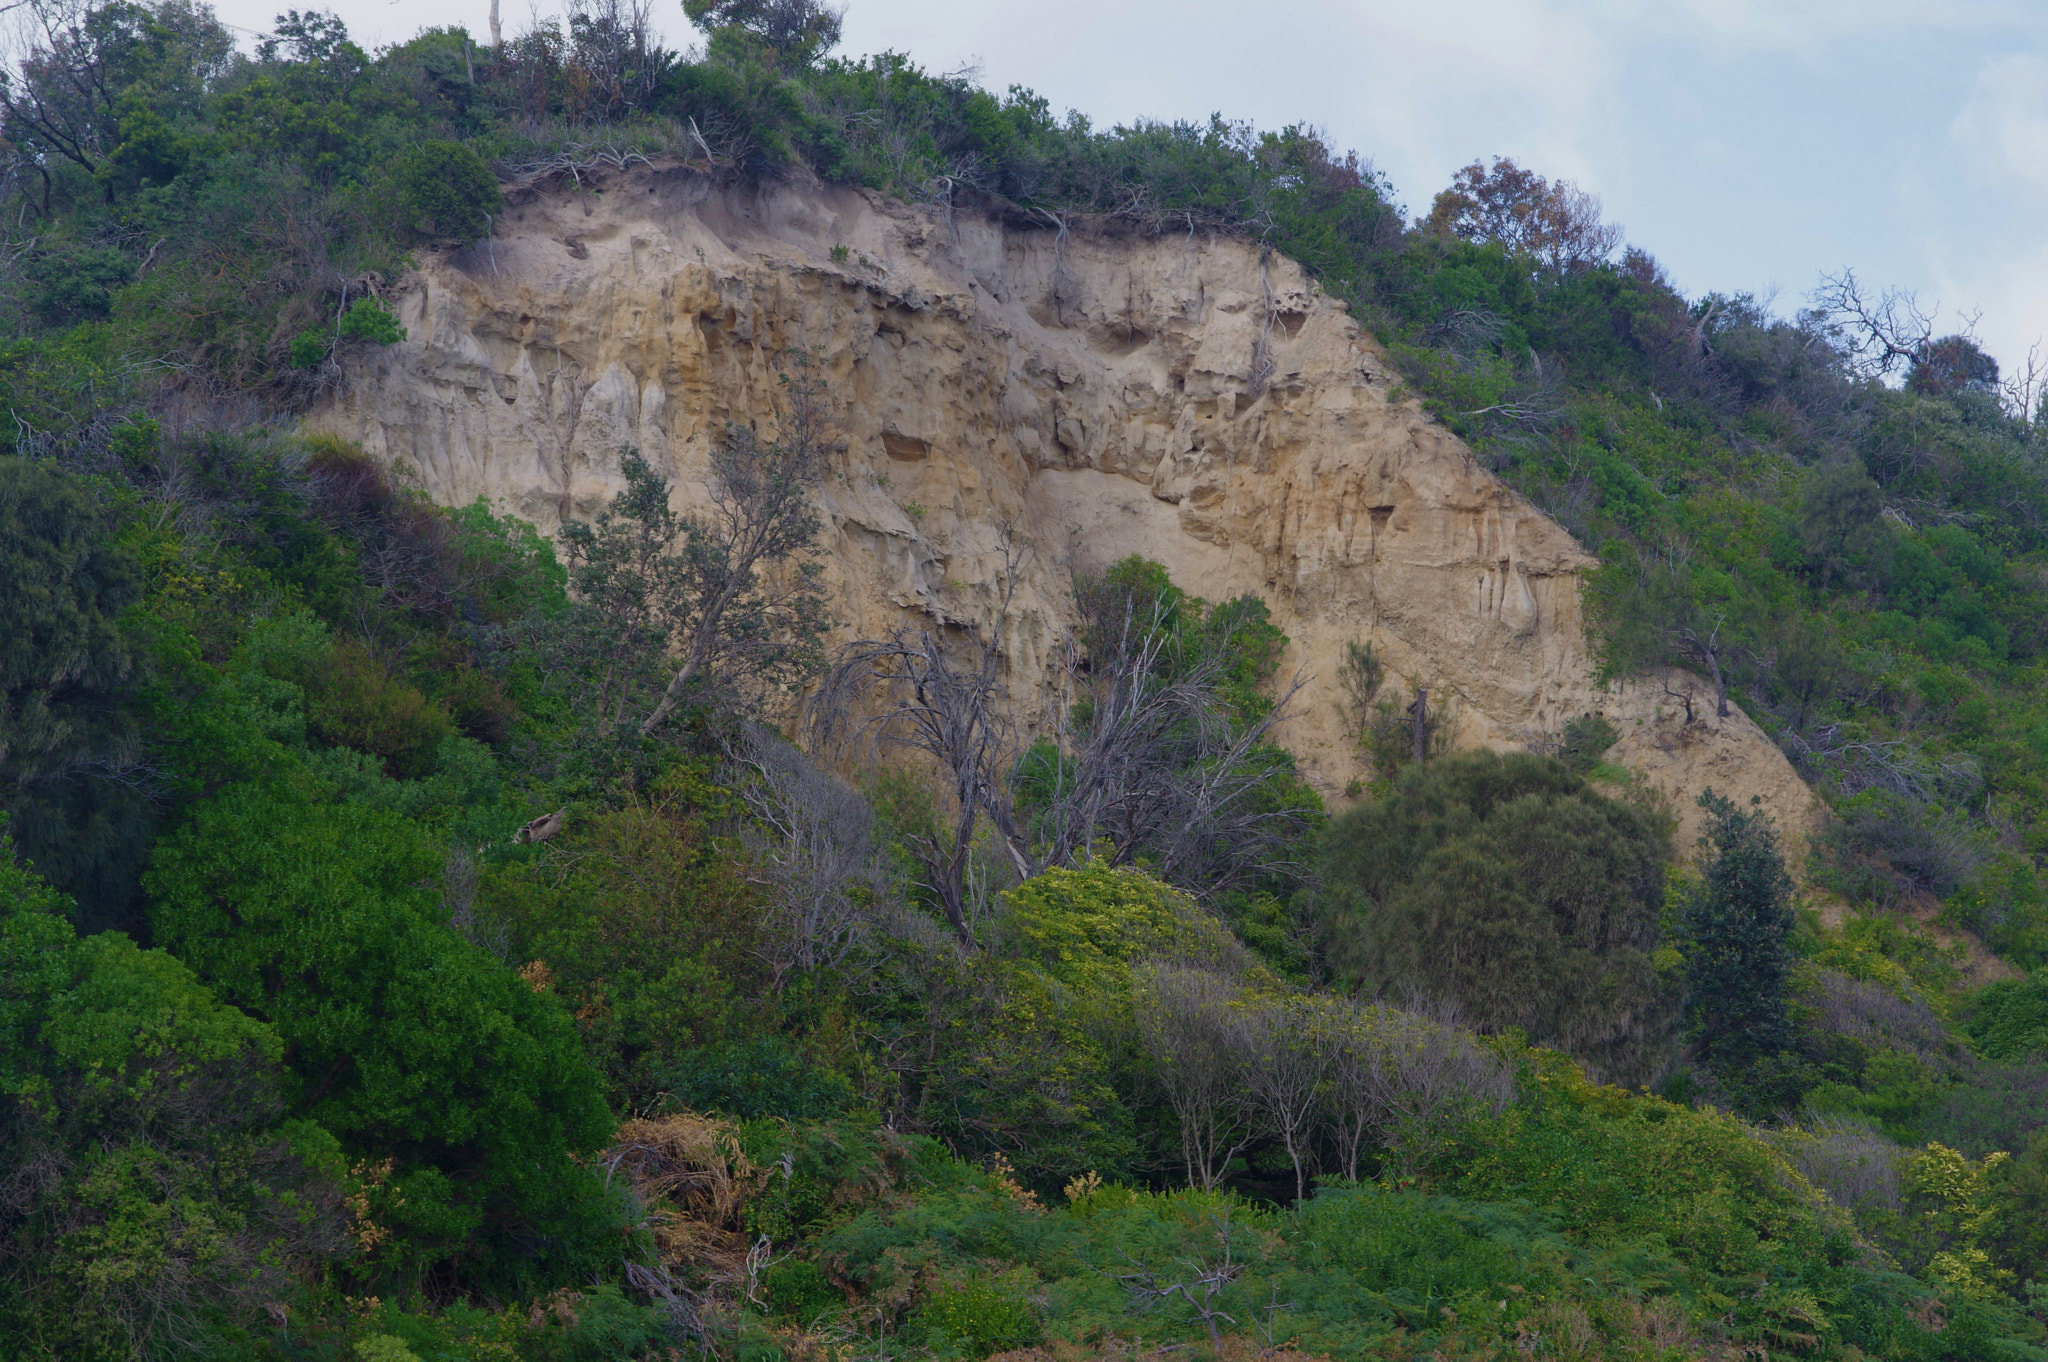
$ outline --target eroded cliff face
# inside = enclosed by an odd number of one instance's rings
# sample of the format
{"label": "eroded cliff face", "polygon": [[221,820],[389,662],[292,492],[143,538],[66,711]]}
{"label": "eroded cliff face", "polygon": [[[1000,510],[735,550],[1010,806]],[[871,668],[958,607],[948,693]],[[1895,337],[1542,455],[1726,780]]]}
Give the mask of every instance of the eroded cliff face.
{"label": "eroded cliff face", "polygon": [[424,262],[392,300],[409,339],[360,358],[343,389],[308,419],[413,472],[433,496],[454,504],[484,497],[547,528],[595,512],[621,485],[620,450],[633,446],[674,480],[678,505],[702,502],[710,444],[731,420],[772,429],[781,352],[798,345],[816,357],[837,401],[847,448],[821,494],[834,605],[848,637],[924,620],[986,624],[999,599],[1000,525],[1031,541],[1009,622],[1011,699],[1027,724],[1051,721],[1050,665],[1074,618],[1071,578],[1137,552],[1166,564],[1177,583],[1209,599],[1259,593],[1292,641],[1282,671],[1312,676],[1281,736],[1334,808],[1359,769],[1336,677],[1347,641],[1374,642],[1396,687],[1424,681],[1453,707],[1456,744],[1511,749],[1581,713],[1602,712],[1624,735],[1611,757],[1674,794],[1689,849],[1700,788],[1761,799],[1796,843],[1812,824],[1811,794],[1772,743],[1738,710],[1718,721],[1702,685],[1691,724],[1658,680],[1610,691],[1594,686],[1581,620],[1580,575],[1594,561],[1570,535],[1474,462],[1464,445],[1404,397],[1378,346],[1293,263],[1236,240],[1059,230],[976,212],[907,207],[852,190],[720,188],[685,170],[644,170],[565,192],[520,189],[493,242]]}

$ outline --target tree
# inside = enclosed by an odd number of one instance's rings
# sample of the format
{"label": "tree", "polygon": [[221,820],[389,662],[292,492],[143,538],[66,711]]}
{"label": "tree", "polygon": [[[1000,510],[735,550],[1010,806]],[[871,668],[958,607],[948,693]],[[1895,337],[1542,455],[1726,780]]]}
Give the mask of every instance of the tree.
{"label": "tree", "polygon": [[489,235],[495,215],[503,210],[504,200],[496,178],[475,151],[463,144],[444,140],[427,140],[401,155],[393,164],[391,174],[398,193],[404,228],[433,236],[469,241]]}
{"label": "tree", "polygon": [[[232,68],[235,56],[234,38],[206,6],[179,0],[147,5],[121,0],[96,5],[84,0],[29,0],[24,28],[28,48],[15,71],[0,70],[0,134],[33,157],[45,184],[43,212],[49,214],[50,158],[68,161],[92,175],[130,139],[123,129],[124,114],[131,120],[127,134],[148,137],[165,118],[197,113],[203,98]],[[136,120],[138,113],[147,113],[154,121]]]}
{"label": "tree", "polygon": [[1803,320],[1834,347],[1852,374],[1865,379],[1883,379],[1902,367],[1909,370],[1927,354],[1933,341],[1933,315],[1922,308],[1913,292],[1891,288],[1875,296],[1868,294],[1852,270],[1844,270],[1836,275],[1823,274]]}
{"label": "tree", "polygon": [[1236,1041],[1240,1051],[1238,1077],[1259,1111],[1265,1131],[1280,1138],[1294,1173],[1297,1203],[1306,1198],[1306,1174],[1313,1156],[1313,1139],[1328,1068],[1328,1053],[1316,1043],[1311,1023],[1311,1001],[1290,995],[1249,998],[1238,1012]]}
{"label": "tree", "polygon": [[1316,993],[1303,1001],[1309,1042],[1321,1051],[1325,1078],[1317,1097],[1344,1176],[1356,1182],[1361,1174],[1361,1153],[1368,1140],[1387,1148],[1401,1172],[1410,1172],[1426,1161],[1455,1120],[1479,1110],[1499,1111],[1513,1096],[1514,1085],[1506,1065],[1449,1022],[1384,1005],[1362,1006],[1341,997]]}
{"label": "tree", "polygon": [[777,990],[790,972],[841,968],[861,949],[893,895],[891,865],[871,807],[859,794],[815,765],[779,735],[748,723],[732,744],[734,783],[761,833],[746,838],[766,882],[765,946]]}
{"label": "tree", "polygon": [[898,629],[882,640],[857,640],[844,646],[808,710],[813,746],[829,752],[864,732],[883,745],[910,749],[932,760],[944,774],[951,806],[924,828],[906,831],[904,841],[923,867],[927,884],[962,945],[973,945],[970,878],[978,822],[985,814],[995,826],[1019,880],[1033,873],[1004,779],[1015,761],[1013,729],[1002,704],[1000,672],[1009,605],[1026,549],[1005,525],[998,530],[1004,559],[999,599],[986,634],[966,628],[957,642],[927,628],[913,635]]}
{"label": "tree", "polygon": [[10,1170],[0,1215],[0,1325],[27,1350],[67,1356],[154,1355],[191,1351],[210,1316],[259,1317],[263,1303],[291,1299],[299,1278],[344,1255],[341,1153],[326,1131],[281,1119],[279,1040],[273,1029],[218,1000],[177,960],[111,932],[78,940],[64,918],[64,900],[15,863],[12,845],[0,834],[0,1162]]}
{"label": "tree", "polygon": [[1213,606],[1174,587],[1161,566],[1133,555],[1101,577],[1076,583],[1081,626],[1068,648],[1069,721],[1063,732],[1032,745],[1013,777],[1020,803],[1030,811],[1034,854],[1042,864],[1062,865],[1105,844],[1116,863],[1145,859],[1162,879],[1211,891],[1241,888],[1262,877],[1306,878],[1305,849],[1320,814],[1320,802],[1295,779],[1291,757],[1269,739],[1307,679],[1299,676],[1277,699],[1265,694],[1287,642],[1261,600],[1249,595]]}
{"label": "tree", "polygon": [[1369,999],[1415,994],[1452,1003],[1481,1031],[1520,1026],[1538,1043],[1557,1046],[1622,1080],[1646,1080],[1658,1066],[1675,1016],[1675,999],[1652,965],[1668,846],[1643,815],[1594,791],[1583,778],[1549,757],[1480,751],[1405,768],[1386,795],[1335,819],[1326,835],[1322,862],[1324,887],[1317,909],[1332,972]]}
{"label": "tree", "polygon": [[1152,962],[1134,971],[1134,1005],[1140,1037],[1152,1062],[1152,1077],[1172,1108],[1179,1124],[1183,1162],[1189,1185],[1210,1193],[1223,1180],[1233,1160],[1258,1135],[1258,1112],[1247,1085],[1240,1080],[1241,1058],[1234,1007],[1241,993],[1239,985],[1207,969]]}
{"label": "tree", "polygon": [[[280,788],[245,783],[197,808],[186,828],[158,845],[148,878],[155,936],[223,997],[269,1023],[283,1044],[290,1110],[331,1130],[356,1159],[394,1162],[377,1198],[379,1221],[408,1230],[391,1241],[397,1260],[372,1263],[402,1279],[439,1264],[504,1281],[506,1272],[566,1272],[588,1263],[607,1232],[605,1198],[574,1159],[602,1146],[611,1132],[598,1081],[562,1008],[451,930],[431,885],[441,875],[442,859],[419,828],[394,814],[359,804],[319,804]],[[528,1246],[537,1238],[555,1246],[536,1260]]]}
{"label": "tree", "polygon": [[1824,464],[1813,472],[1801,505],[1798,525],[1802,546],[1817,570],[1824,586],[1866,564],[1884,539],[1881,491],[1859,462],[1845,459]]}
{"label": "tree", "polygon": [[1551,182],[1505,158],[1495,158],[1490,170],[1476,161],[1457,172],[1451,186],[1437,194],[1428,217],[1419,224],[1424,231],[1480,243],[1495,243],[1512,253],[1533,256],[1552,272],[1569,273],[1604,262],[1622,241],[1621,227],[1600,221],[1601,201],[1568,181]]}
{"label": "tree", "polygon": [[[810,373],[808,355],[791,351],[792,373],[783,373],[778,436],[770,443],[745,426],[731,425],[713,450],[709,512],[687,516],[671,509],[669,485],[633,450],[621,458],[627,485],[593,523],[565,519],[560,532],[578,609],[558,641],[582,679],[595,722],[605,731],[615,731],[652,699],[636,730],[649,737],[687,700],[711,697],[715,683],[788,686],[817,668],[825,624],[815,545],[821,522],[810,500],[835,449],[824,384]],[[654,667],[668,675],[666,686],[650,679]]]}
{"label": "tree", "polygon": [[761,43],[791,68],[808,67],[839,43],[842,30],[843,10],[834,9],[818,0],[684,0],[684,11],[691,22],[706,31],[736,30]]}
{"label": "tree", "polygon": [[[1606,564],[1589,577],[1589,612],[1595,624],[1602,676],[1611,679],[1679,665],[1706,675],[1713,686],[1716,717],[1728,717],[1728,677],[1725,663],[1731,646],[1724,636],[1727,615],[1704,600],[1693,569],[1694,544],[1686,538],[1671,534],[1656,550],[1629,546],[1624,559]],[[1688,723],[1694,720],[1692,691],[1674,689],[1666,678],[1663,690],[1683,705]]]}
{"label": "tree", "polygon": [[1785,990],[1793,961],[1788,943],[1795,924],[1791,904],[1791,889],[1770,819],[1756,807],[1744,811],[1709,788],[1696,801],[1709,820],[1700,848],[1713,854],[1704,864],[1701,885],[1685,899],[1680,915],[1689,1030],[1704,1059],[1731,1075],[1788,1047],[1792,1035]]}
{"label": "tree", "polygon": [[1962,333],[1929,340],[1913,358],[1905,383],[1909,390],[1929,396],[1953,396],[1964,392],[1997,393],[2000,386],[2000,368],[1998,362],[1983,351],[1974,337]]}
{"label": "tree", "polygon": [[28,857],[78,900],[87,921],[117,922],[129,911],[146,846],[151,775],[142,750],[133,688],[143,667],[120,616],[141,594],[141,574],[133,552],[115,534],[117,519],[84,482],[46,462],[0,457],[0,639],[0,809],[9,810]]}

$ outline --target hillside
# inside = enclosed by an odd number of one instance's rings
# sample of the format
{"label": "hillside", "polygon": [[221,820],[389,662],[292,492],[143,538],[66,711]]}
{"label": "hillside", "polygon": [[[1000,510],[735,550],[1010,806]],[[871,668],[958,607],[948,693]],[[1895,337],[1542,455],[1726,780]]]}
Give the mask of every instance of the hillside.
{"label": "hillside", "polygon": [[581,8],[489,47],[450,29],[369,54],[330,15],[291,13],[250,52],[185,0],[63,9],[39,0],[4,86],[0,387],[0,1331],[25,1358],[468,1359],[1294,1357],[1807,1357],[2024,1361],[2048,1356],[2048,710],[2042,701],[2048,490],[2037,393],[1899,298],[1837,277],[1790,317],[1746,297],[1687,298],[1580,193],[1507,162],[1472,166],[1413,215],[1368,163],[1301,127],[1093,125],[891,56],[835,58],[837,19],[815,3],[690,0],[706,49],[665,53],[625,7]]}
{"label": "hillside", "polygon": [[1796,845],[1805,843],[1811,797],[1776,747],[1740,712],[1688,725],[1659,677],[1603,687],[1585,638],[1579,578],[1596,560],[1501,483],[1398,386],[1387,352],[1292,262],[1224,236],[1200,241],[1081,226],[1067,235],[977,210],[912,208],[858,192],[717,187],[701,174],[673,167],[586,176],[586,193],[555,178],[517,190],[490,244],[434,260],[389,297],[407,340],[350,359],[345,384],[310,408],[308,424],[352,440],[450,506],[483,497],[541,526],[596,513],[622,486],[620,451],[637,448],[700,510],[712,446],[730,422],[772,428],[779,356],[799,345],[842,401],[835,415],[847,451],[820,492],[828,526],[827,576],[844,639],[957,620],[987,628],[1003,592],[1002,523],[1032,546],[1014,581],[1005,682],[1029,732],[1056,723],[1057,656],[1078,625],[1073,582],[1134,553],[1164,565],[1177,583],[1212,601],[1257,594],[1289,641],[1279,671],[1309,680],[1278,733],[1325,802],[1373,776],[1340,680],[1345,644],[1371,644],[1386,663],[1389,691],[1424,683],[1452,710],[1452,746],[1514,748],[1597,711],[1623,734],[1611,757],[1670,792],[1689,848],[1701,789],[1760,796]]}

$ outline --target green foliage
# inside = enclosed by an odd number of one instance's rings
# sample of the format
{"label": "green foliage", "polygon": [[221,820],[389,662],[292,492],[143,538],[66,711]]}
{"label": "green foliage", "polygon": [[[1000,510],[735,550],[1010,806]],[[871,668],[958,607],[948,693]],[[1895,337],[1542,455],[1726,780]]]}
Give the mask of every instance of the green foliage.
{"label": "green foliage", "polygon": [[0,653],[0,811],[9,812],[26,857],[83,901],[84,920],[98,925],[119,919],[134,891],[151,810],[134,783],[120,779],[138,756],[136,685],[144,678],[144,659],[122,617],[142,593],[141,573],[133,547],[116,534],[120,514],[90,483],[41,461],[0,457],[0,631],[10,642]]}
{"label": "green foliage", "polygon": [[36,258],[29,272],[35,288],[29,304],[46,326],[59,326],[77,322],[103,320],[111,313],[114,290],[133,279],[134,265],[121,251],[104,247],[78,246],[47,251]]}
{"label": "green foliage", "polygon": [[1669,1039],[1674,998],[1652,963],[1668,846],[1640,814],[1600,795],[1562,763],[1541,757],[1477,752],[1404,769],[1386,794],[1335,819],[1326,837],[1319,916],[1333,972],[1369,996],[1399,996],[1406,990],[1455,1003],[1468,1021],[1488,1029],[1516,1026],[1632,1082],[1648,1078],[1661,1062]]}
{"label": "green foliage", "polygon": [[2048,1053],[2048,970],[2038,970],[2022,979],[1996,981],[1985,986],[1976,997],[1963,1027],[1984,1054],[1995,1059],[2019,1059]]}
{"label": "green foliage", "polygon": [[261,1301],[291,1294],[295,1277],[341,1256],[341,1159],[330,1135],[310,1124],[281,1122],[276,1092],[281,1041],[271,1028],[217,1000],[183,964],[114,932],[75,939],[57,895],[14,863],[12,847],[0,834],[0,1157],[16,1172],[7,1216],[0,1220],[0,1252],[9,1266],[0,1284],[0,1324],[19,1345],[52,1355],[107,1356],[168,1350],[199,1314],[249,1315]]}
{"label": "green foliage", "polygon": [[[711,781],[718,710],[815,662],[819,604],[710,631],[718,675],[658,734],[629,736],[696,644],[687,619],[644,621],[721,577],[732,547],[673,517],[662,478],[635,460],[610,518],[564,528],[567,569],[533,527],[481,504],[443,513],[338,440],[193,429],[158,412],[169,383],[293,411],[339,344],[405,339],[382,294],[417,243],[475,243],[505,208],[498,182],[591,139],[742,177],[794,174],[962,207],[994,194],[1056,233],[1094,213],[1118,231],[1235,233],[1296,258],[1378,332],[1411,386],[1494,468],[1600,554],[1588,605],[1607,672],[1664,687],[1671,724],[1711,722],[1723,690],[1769,730],[1835,807],[1815,873],[1863,908],[1945,899],[1945,920],[2030,968],[2048,957],[2047,538],[2038,428],[1996,406],[1984,355],[1960,337],[1929,345],[1901,392],[1853,378],[1825,322],[1775,320],[1746,297],[1688,300],[1539,179],[1463,178],[1470,212],[1412,232],[1383,178],[1310,132],[1212,120],[1099,129],[1023,90],[994,94],[895,54],[827,60],[838,22],[817,4],[690,3],[708,50],[686,61],[600,8],[483,52],[451,28],[370,54],[331,16],[291,12],[246,56],[203,7],[117,0],[66,19],[7,75],[4,139],[25,158],[4,206],[36,241],[0,292],[18,336],[0,349],[0,773],[16,839],[76,904],[0,857],[0,1138],[15,1176],[0,1214],[0,1329],[31,1356],[189,1351],[223,1356],[645,1358],[682,1344],[622,1275],[658,1252],[591,1171],[617,1111],[710,1106],[742,1119],[747,1204],[696,1244],[767,1234],[775,1255],[749,1308],[694,1261],[667,1262],[715,1354],[1191,1345],[1231,1315],[1225,1352],[1279,1344],[1340,1357],[1775,1353],[2028,1362],[2041,1333],[1996,1297],[2044,1277],[2038,976],[1965,997],[1956,964],[1921,930],[1873,910],[1790,936],[1767,829],[1719,807],[1704,876],[1671,900],[1676,951],[1655,949],[1664,852],[1652,820],[1587,787],[1614,732],[1591,715],[1566,726],[1559,764],[1445,756],[1453,725],[1433,702],[1429,760],[1407,772],[1411,688],[1359,647],[1341,677],[1387,789],[1330,836],[1320,955],[1304,949],[1299,848],[1226,846],[1169,869],[1152,834],[1013,889],[975,954],[938,942],[878,888],[845,963],[800,969],[780,863],[793,849]],[[1329,998],[1279,998],[1230,930],[1292,978],[1433,991],[1490,1028],[1521,1025],[1631,1080],[1656,1069],[1682,978],[1716,1099],[1772,1115],[1800,1100],[1899,1136],[1893,1199],[1854,1196],[1856,1233],[1754,1132],[1723,1116],[1590,1087],[1558,1057],[1488,1040],[1522,1068],[1522,1097],[1493,1115],[1460,1106],[1387,1166],[1421,1186],[1326,1187],[1294,1210],[1134,1186],[1172,1166],[1172,1125],[1135,1025],[1131,967],[1165,956],[1225,975],[1231,1018],[1335,1014]],[[1211,667],[1218,725],[1239,735],[1268,715],[1283,638],[1256,597],[1208,605],[1135,558],[1083,589],[1084,604],[1142,603],[1170,683]],[[1304,836],[1321,807],[1280,749],[1261,748],[1248,797]],[[1027,811],[1048,808],[1074,757],[1048,738],[1014,772]],[[945,817],[917,773],[874,786],[897,834]],[[779,466],[739,431],[720,447],[719,487]],[[151,854],[149,924],[164,952],[69,923],[142,926],[136,884]],[[1255,1146],[1238,1187],[1269,1191],[1283,1151]],[[514,828],[560,808],[552,840],[514,844]],[[799,514],[784,547],[798,564],[817,528]],[[939,1133],[983,1174],[902,1129]]]}
{"label": "green foliage", "polygon": [[[285,1044],[291,1107],[335,1133],[357,1158],[393,1161],[394,1170],[375,1199],[380,1217],[407,1230],[373,1266],[401,1279],[444,1262],[487,1280],[520,1281],[578,1269],[602,1243],[606,1216],[575,1157],[600,1146],[610,1133],[607,1116],[568,1016],[507,969],[453,934],[425,884],[439,877],[439,858],[416,825],[370,807],[314,803],[288,789],[242,786],[198,807],[187,827],[159,847],[149,876],[156,936],[226,997],[269,1021]],[[557,1245],[542,1254],[518,1247],[538,1232]]]}
{"label": "green foliage", "polygon": [[771,1117],[794,1121],[815,1121],[840,1116],[856,1103],[855,1089],[846,1078],[807,1059],[780,1036],[760,1033],[743,1040],[729,1041],[685,1051],[675,1059],[662,1088],[676,1107],[743,1119]]}
{"label": "green foliage", "polygon": [[1603,716],[1588,714],[1568,721],[1564,726],[1558,756],[1567,766],[1581,774],[1589,774],[1600,764],[1605,752],[1619,740],[1620,734]]}
{"label": "green foliage", "polygon": [[1788,943],[1794,927],[1790,888],[1770,821],[1760,810],[1741,810],[1709,789],[1698,800],[1708,819],[1702,849],[1711,851],[1696,891],[1687,895],[1678,914],[1687,989],[1687,1015],[1692,1036],[1709,1062],[1733,1076],[1785,1050],[1791,1036],[1785,995],[1791,960]]}
{"label": "green foliage", "polygon": [[[398,209],[405,228],[430,236],[467,241],[489,235],[494,216],[504,210],[504,199],[495,176],[473,148],[457,142],[433,138],[407,151],[392,164],[390,175],[398,197]],[[381,335],[364,334],[385,344],[404,337],[402,330],[388,340]],[[385,322],[387,330],[396,324]]]}
{"label": "green foliage", "polygon": [[[562,842],[541,857],[492,869],[480,886],[478,909],[505,927],[508,951],[575,1014],[584,1047],[619,1109],[642,1109],[655,1104],[678,1065],[727,1043],[743,1044],[751,1032],[772,1030],[777,1014],[769,976],[759,958],[766,948],[755,896],[733,842],[709,834],[706,822],[731,808],[729,793],[706,785],[686,768],[673,774],[646,799],[578,820]],[[685,1084],[716,1085],[715,1072],[690,1075]]]}
{"label": "green foliage", "polygon": [[1091,998],[1129,989],[1131,963],[1146,956],[1172,951],[1194,959],[1227,957],[1232,947],[1229,936],[1187,896],[1138,869],[1091,858],[1071,867],[1049,869],[1005,893],[1005,935],[1012,949],[1066,985]]}
{"label": "green foliage", "polygon": [[357,298],[341,317],[337,333],[341,340],[362,339],[381,345],[393,344],[406,339],[406,330],[396,324],[394,316],[374,298]]}

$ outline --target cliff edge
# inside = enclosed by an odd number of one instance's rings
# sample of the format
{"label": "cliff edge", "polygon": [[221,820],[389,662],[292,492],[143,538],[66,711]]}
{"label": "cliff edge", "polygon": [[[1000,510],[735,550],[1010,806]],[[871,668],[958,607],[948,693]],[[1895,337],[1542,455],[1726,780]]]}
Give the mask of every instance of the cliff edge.
{"label": "cliff edge", "polygon": [[633,446],[674,481],[679,506],[701,500],[711,443],[729,421],[772,425],[780,352],[797,345],[814,355],[837,404],[848,447],[821,493],[834,609],[849,637],[923,619],[984,622],[998,599],[999,523],[1032,542],[1012,603],[1010,694],[1026,724],[1051,721],[1050,665],[1074,618],[1071,578],[1137,552],[1166,564],[1178,584],[1211,600],[1257,592],[1291,641],[1281,672],[1312,675],[1281,735],[1334,809],[1360,768],[1336,677],[1346,642],[1374,642],[1394,686],[1423,680],[1452,702],[1456,745],[1512,749],[1582,713],[1601,712],[1623,735],[1608,757],[1673,794],[1682,851],[1692,847],[1701,788],[1764,802],[1795,856],[1815,822],[1814,797],[1772,742],[1738,709],[1717,720],[1704,684],[1678,673],[1668,683],[1699,694],[1692,723],[1659,678],[1610,689],[1595,685],[1581,617],[1581,574],[1595,561],[1568,533],[1474,461],[1464,445],[1405,396],[1379,347],[1295,263],[1237,239],[1076,229],[999,212],[898,204],[861,191],[796,185],[720,186],[688,170],[650,168],[513,191],[494,240],[423,260],[390,299],[409,338],[361,357],[307,424],[357,441],[450,504],[484,497],[546,528],[595,512],[622,484],[620,450]]}

